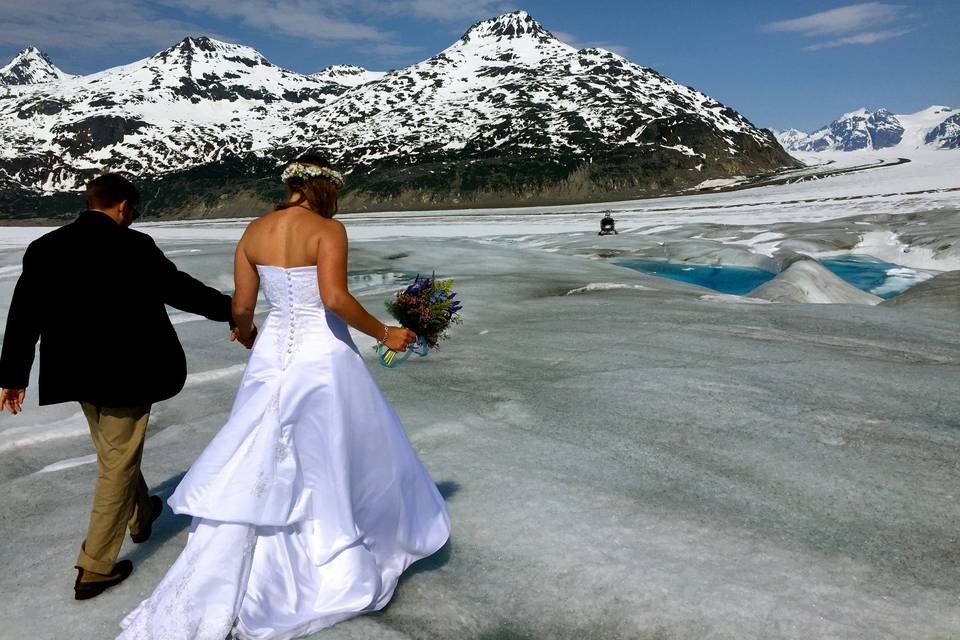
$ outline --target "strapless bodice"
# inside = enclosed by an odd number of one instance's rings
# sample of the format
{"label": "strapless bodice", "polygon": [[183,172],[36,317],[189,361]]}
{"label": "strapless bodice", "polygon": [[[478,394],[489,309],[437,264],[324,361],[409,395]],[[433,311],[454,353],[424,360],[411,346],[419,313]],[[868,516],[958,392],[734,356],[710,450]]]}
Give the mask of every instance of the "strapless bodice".
{"label": "strapless bodice", "polygon": [[260,328],[252,362],[261,362],[286,370],[297,361],[305,365],[316,360],[325,358],[328,351],[341,345],[357,354],[357,349],[350,336],[348,327],[344,321],[324,306],[320,296],[316,266],[285,268],[263,265],[257,265],[261,281],[261,288],[270,306],[270,312]]}
{"label": "strapless bodice", "polygon": [[298,307],[305,308],[321,309],[323,305],[320,296],[316,266],[310,266],[287,268],[265,265],[257,265],[257,269],[260,276],[262,290],[272,310],[288,311]]}

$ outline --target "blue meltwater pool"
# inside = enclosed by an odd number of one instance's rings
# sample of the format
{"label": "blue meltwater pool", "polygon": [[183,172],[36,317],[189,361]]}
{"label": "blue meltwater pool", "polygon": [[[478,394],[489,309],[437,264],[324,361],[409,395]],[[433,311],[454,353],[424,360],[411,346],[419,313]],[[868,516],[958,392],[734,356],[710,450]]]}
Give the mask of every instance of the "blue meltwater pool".
{"label": "blue meltwater pool", "polygon": [[[650,275],[668,278],[701,286],[726,294],[744,295],[773,278],[777,275],[759,268],[719,265],[708,265],[654,260],[634,259],[617,261],[616,264]],[[936,272],[912,269],[866,256],[849,255],[820,259],[821,264],[839,277],[858,288],[884,298],[891,298],[916,284],[932,277]]]}

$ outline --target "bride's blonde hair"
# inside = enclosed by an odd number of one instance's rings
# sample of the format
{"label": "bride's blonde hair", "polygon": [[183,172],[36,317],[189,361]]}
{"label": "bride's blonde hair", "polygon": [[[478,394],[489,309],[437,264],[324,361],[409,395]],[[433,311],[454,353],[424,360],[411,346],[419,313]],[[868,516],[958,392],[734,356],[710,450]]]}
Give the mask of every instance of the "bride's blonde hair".
{"label": "bride's blonde hair", "polygon": [[[302,206],[305,202],[315,212],[325,218],[333,218],[338,209],[337,199],[338,189],[335,183],[328,178],[321,176],[310,177],[292,176],[286,182],[288,193],[288,201],[277,205],[275,210],[280,210],[296,206]],[[332,168],[327,159],[317,155],[307,154],[296,159],[295,163],[325,168]]]}

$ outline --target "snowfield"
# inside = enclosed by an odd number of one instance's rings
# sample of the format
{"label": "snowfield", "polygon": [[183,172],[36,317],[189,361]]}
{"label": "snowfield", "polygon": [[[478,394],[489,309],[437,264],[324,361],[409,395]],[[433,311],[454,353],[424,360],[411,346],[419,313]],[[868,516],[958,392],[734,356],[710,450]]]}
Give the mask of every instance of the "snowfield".
{"label": "snowfield", "polygon": [[[667,258],[707,264],[751,266],[786,275],[799,253],[814,257],[865,252],[914,269],[960,270],[960,152],[929,150],[906,163],[757,189],[628,202],[526,209],[344,215],[351,241],[351,287],[367,308],[383,317],[382,299],[413,274],[433,271],[456,279],[466,320],[437,351],[391,371],[374,365],[371,339],[356,335],[358,345],[401,416],[416,450],[448,501],[455,532],[442,552],[413,566],[384,612],[347,621],[314,637],[334,639],[696,638],[777,639],[839,638],[928,640],[960,637],[960,575],[956,570],[960,530],[960,396],[960,342],[954,312],[931,306],[773,303],[645,275],[614,264],[621,257]],[[86,525],[96,469],[86,427],[75,405],[38,408],[32,387],[22,416],[0,416],[0,560],[3,564],[0,629],[17,630],[17,637],[98,639],[114,637],[119,619],[151,591],[184,545],[188,521],[165,512],[148,544],[123,548],[136,567],[128,582],[87,603],[72,600],[73,562]],[[229,413],[247,352],[226,341],[226,327],[178,313],[175,326],[187,350],[190,376],[183,394],[155,407],[145,449],[144,475],[154,489],[166,497]],[[230,256],[246,220],[140,224],[182,268],[226,291],[232,286]],[[4,319],[24,247],[45,229],[0,227],[0,319]],[[881,152],[854,152],[819,158],[853,166],[889,159]],[[613,210],[621,235],[597,237],[601,210]]]}

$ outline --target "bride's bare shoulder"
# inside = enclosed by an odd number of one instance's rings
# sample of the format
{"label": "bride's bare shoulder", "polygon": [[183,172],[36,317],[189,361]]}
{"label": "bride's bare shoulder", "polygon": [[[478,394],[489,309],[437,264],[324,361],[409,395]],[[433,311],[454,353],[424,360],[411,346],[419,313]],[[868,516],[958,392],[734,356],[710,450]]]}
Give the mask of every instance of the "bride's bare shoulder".
{"label": "bride's bare shoulder", "polygon": [[260,227],[274,219],[278,211],[272,210],[249,220],[245,229],[247,231]]}

